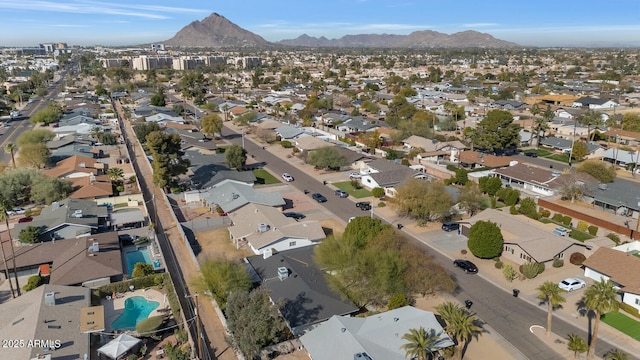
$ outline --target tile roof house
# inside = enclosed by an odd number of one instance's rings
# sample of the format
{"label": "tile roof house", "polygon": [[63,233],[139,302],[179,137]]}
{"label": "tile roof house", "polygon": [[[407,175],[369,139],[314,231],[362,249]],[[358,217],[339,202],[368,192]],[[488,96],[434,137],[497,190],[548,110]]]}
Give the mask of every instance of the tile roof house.
{"label": "tile roof house", "polygon": [[402,360],[406,359],[406,352],[402,347],[406,342],[400,334],[406,334],[412,329],[423,328],[432,329],[439,338],[434,347],[440,349],[454,345],[453,341],[446,333],[432,312],[425,311],[409,306],[399,308],[366,317],[334,316],[299,338],[311,357],[315,360],[353,360],[357,359],[368,360]]}
{"label": "tile roof house", "polygon": [[69,198],[78,199],[99,199],[113,196],[113,187],[111,179],[106,175],[95,176],[91,175],[90,176],[70,178],[70,180],[75,191],[69,195]]}
{"label": "tile roof house", "polygon": [[491,154],[483,153],[471,150],[459,152],[458,161],[462,167],[475,168],[480,168],[484,167],[495,168],[507,167],[511,164],[512,160],[510,157],[500,156],[496,156]]}
{"label": "tile roof house", "polygon": [[41,170],[46,176],[64,179],[68,179],[80,177],[88,177],[91,175],[97,176],[106,174],[107,167],[106,164],[97,162],[96,159],[84,156],[75,155],[57,162],[53,168]]}
{"label": "tile roof house", "polygon": [[523,264],[528,262],[549,263],[556,258],[568,260],[570,255],[575,252],[584,253],[588,248],[585,244],[567,237],[555,235],[541,223],[522,216],[516,216],[494,209],[487,209],[469,219],[468,223],[462,224],[462,233],[466,235],[470,227],[479,221],[490,221],[499,225],[504,239],[503,250],[501,256],[506,258],[518,264]]}
{"label": "tile roof house", "polygon": [[108,221],[109,213],[107,206],[99,206],[93,201],[67,198],[67,199],[53,203],[49,206],[44,208],[38,216],[34,216],[32,222],[15,224],[14,233],[18,234],[29,225],[40,228],[40,239],[44,241],[75,238],[79,236],[87,236],[105,229]]}
{"label": "tile roof house", "polygon": [[585,277],[600,281],[601,279],[610,280],[619,288],[622,296],[622,302],[640,310],[640,276],[640,258],[633,255],[640,252],[640,245],[637,241],[633,243],[621,245],[612,249],[604,247],[599,248],[583,262],[584,272]]}
{"label": "tile roof house", "polygon": [[254,278],[254,282],[260,283],[269,289],[269,294],[274,304],[278,304],[280,312],[293,334],[299,336],[311,327],[330,318],[335,315],[346,315],[356,312],[359,308],[329,286],[324,273],[314,259],[314,247],[311,246],[275,253],[270,256],[254,256],[246,259],[250,267],[250,272]]}
{"label": "tile roof house", "polygon": [[314,220],[297,221],[292,218],[285,217],[280,210],[270,206],[250,203],[228,214],[233,224],[229,229],[231,239],[237,247],[248,245],[253,252],[258,255],[274,250],[281,251],[313,245],[324,239],[326,236],[319,222]]}
{"label": "tile roof house", "polygon": [[[91,300],[90,289],[83,287],[76,287],[45,284],[14,299],[0,304],[0,338],[5,339],[22,339],[25,345],[2,349],[2,359],[38,359],[38,355],[49,355],[48,359],[79,359],[88,358],[90,346],[89,334],[80,332],[79,321],[81,309],[89,307]],[[28,342],[41,339],[46,344],[42,345]]]}

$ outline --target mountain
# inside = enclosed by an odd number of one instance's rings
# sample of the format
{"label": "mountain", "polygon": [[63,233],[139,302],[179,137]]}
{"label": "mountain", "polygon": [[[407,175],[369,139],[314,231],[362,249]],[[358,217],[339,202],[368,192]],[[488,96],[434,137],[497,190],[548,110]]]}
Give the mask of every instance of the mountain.
{"label": "mountain", "polygon": [[295,39],[283,40],[272,44],[259,36],[238,26],[217,13],[213,13],[201,21],[195,21],[184,27],[171,39],[164,41],[166,45],[176,47],[234,48],[242,48],[271,47],[275,45],[284,45],[300,47],[345,47],[354,48],[359,47],[382,48],[510,48],[519,47],[518,44],[497,39],[488,34],[472,31],[459,32],[449,35],[429,30],[414,32],[408,35],[374,34],[347,35],[338,39],[316,38],[304,34]]}
{"label": "mountain", "polygon": [[218,48],[257,47],[268,46],[272,44],[259,36],[238,26],[217,13],[213,13],[201,21],[195,21],[184,27],[171,39],[164,41],[164,44],[176,47],[195,47]]}
{"label": "mountain", "polygon": [[302,47],[352,47],[407,48],[510,48],[519,47],[518,44],[494,38],[491,34],[482,33],[475,31],[468,31],[460,32],[449,35],[429,30],[417,31],[407,35],[371,34],[351,35],[347,35],[337,39],[327,39],[324,37],[319,38],[311,37],[305,34],[295,39],[281,40],[277,44]]}

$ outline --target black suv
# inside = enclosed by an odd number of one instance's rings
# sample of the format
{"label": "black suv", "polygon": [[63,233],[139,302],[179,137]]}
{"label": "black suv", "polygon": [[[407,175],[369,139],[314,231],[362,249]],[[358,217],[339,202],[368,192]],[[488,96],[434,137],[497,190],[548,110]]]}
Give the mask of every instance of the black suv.
{"label": "black suv", "polygon": [[455,231],[459,229],[460,225],[459,223],[451,222],[446,222],[442,225],[441,229],[448,232],[453,231]]}
{"label": "black suv", "polygon": [[361,210],[366,211],[371,210],[372,207],[371,206],[370,202],[368,202],[362,201],[364,202],[358,202],[356,203],[356,207],[360,208]]}
{"label": "black suv", "polygon": [[286,217],[293,218],[296,220],[300,220],[305,218],[306,217],[304,214],[296,212],[285,212],[282,214]]}
{"label": "black suv", "polygon": [[472,273],[474,274],[478,272],[478,270],[477,266],[470,261],[467,260],[457,259],[453,262],[454,266],[455,266],[460,268],[464,270],[465,273]]}

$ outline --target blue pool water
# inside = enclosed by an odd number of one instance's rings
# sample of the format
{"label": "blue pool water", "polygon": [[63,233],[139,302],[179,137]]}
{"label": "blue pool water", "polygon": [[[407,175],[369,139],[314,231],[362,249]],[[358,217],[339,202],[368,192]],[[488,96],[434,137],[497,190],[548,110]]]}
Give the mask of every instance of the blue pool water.
{"label": "blue pool water", "polygon": [[124,303],[124,312],[115,320],[111,324],[113,330],[133,330],[139,322],[147,318],[151,312],[159,306],[159,302],[155,301],[149,301],[141,296],[135,296],[126,299]]}
{"label": "blue pool water", "polygon": [[149,253],[148,249],[145,247],[134,251],[127,252],[125,255],[127,265],[128,275],[131,277],[133,271],[136,263],[140,262],[150,264],[152,264]]}

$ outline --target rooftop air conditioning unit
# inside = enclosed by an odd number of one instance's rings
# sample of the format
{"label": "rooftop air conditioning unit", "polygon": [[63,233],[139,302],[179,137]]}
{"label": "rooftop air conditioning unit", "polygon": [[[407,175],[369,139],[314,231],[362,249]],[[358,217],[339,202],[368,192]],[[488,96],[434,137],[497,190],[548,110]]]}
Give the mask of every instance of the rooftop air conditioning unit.
{"label": "rooftop air conditioning unit", "polygon": [[55,306],[56,305],[55,292],[48,292],[44,294],[44,299],[45,305],[51,306]]}
{"label": "rooftop air conditioning unit", "polygon": [[71,215],[71,217],[76,218],[82,218],[83,216],[82,210],[75,210]]}
{"label": "rooftop air conditioning unit", "polygon": [[277,270],[279,280],[282,281],[287,278],[288,278],[289,274],[289,272],[287,268],[285,267],[278,267]]}
{"label": "rooftop air conditioning unit", "polygon": [[269,227],[269,225],[264,223],[260,223],[259,225],[258,223],[258,231],[261,233],[268,231]]}

